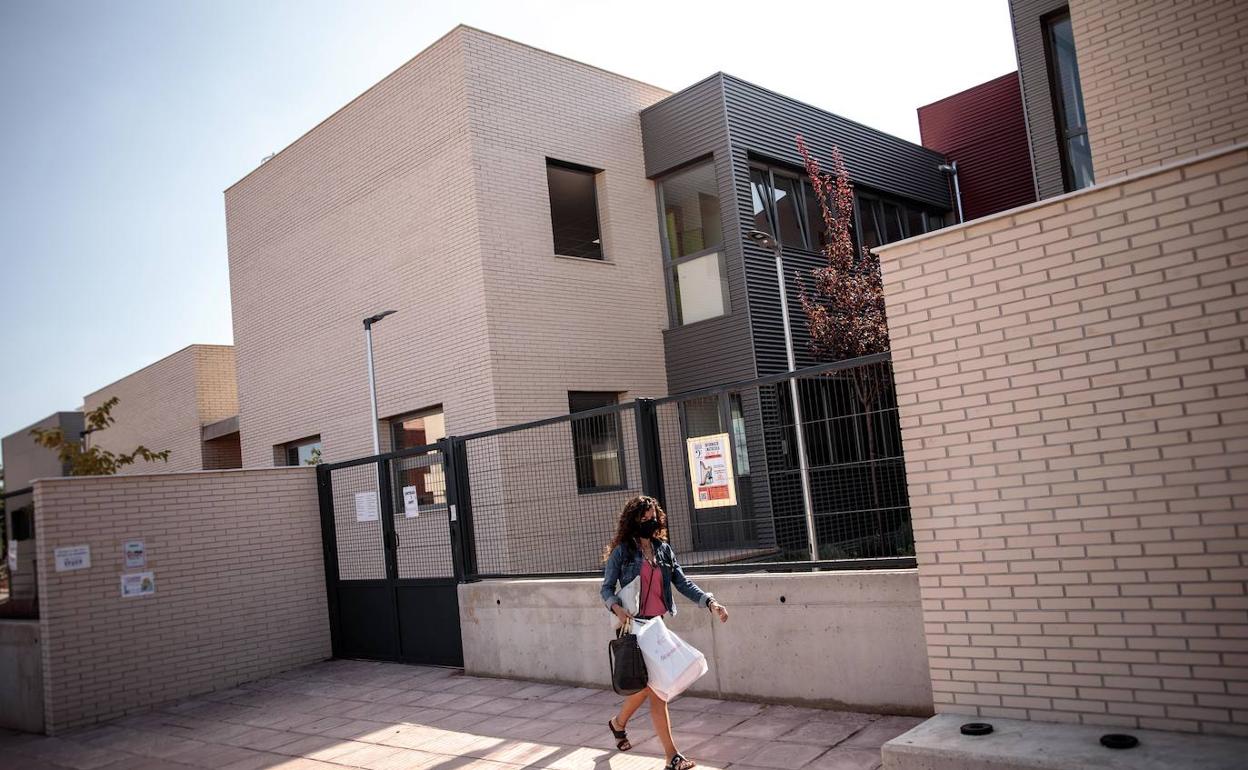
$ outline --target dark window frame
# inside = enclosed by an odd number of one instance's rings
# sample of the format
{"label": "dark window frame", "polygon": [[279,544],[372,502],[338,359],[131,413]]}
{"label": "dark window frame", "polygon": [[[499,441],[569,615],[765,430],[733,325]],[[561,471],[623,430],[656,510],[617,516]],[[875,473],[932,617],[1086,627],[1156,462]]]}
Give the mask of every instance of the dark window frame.
{"label": "dark window frame", "polygon": [[[767,232],[780,244],[782,249],[818,253],[822,250],[822,222],[818,223],[818,230],[813,230],[809,221],[810,205],[818,206],[818,201],[807,201],[807,195],[813,198],[814,193],[808,178],[804,173],[761,160],[752,160],[749,164],[749,183],[752,197],[755,193],[754,172],[759,171],[765,175],[766,187],[773,194],[761,197],[768,226]],[[774,194],[777,171],[779,176],[797,181],[796,189],[800,196],[796,208],[798,226],[802,240],[802,244],[787,244],[780,235]],[[755,222],[750,222],[752,228]]]}
{"label": "dark window frame", "polygon": [[[724,252],[726,240],[724,223],[723,198],[719,188],[719,177],[714,156],[708,156],[683,165],[666,173],[655,179],[655,185],[659,218],[659,227],[669,313],[669,324],[674,328],[682,328],[721,319],[732,314],[731,292],[727,272],[727,263]],[[715,246],[702,249],[673,259],[666,224],[666,206],[662,181],[704,165],[708,166],[715,178],[716,192],[719,207],[721,242]],[[713,254],[718,254],[722,300],[724,312],[719,315],[686,323],[682,321],[676,287],[676,267]]]}
{"label": "dark window frame", "polygon": [[[550,218],[552,237],[552,252],[556,257],[570,259],[582,259],[590,261],[608,262],[603,234],[602,217],[598,197],[598,176],[603,170],[546,156],[545,165],[547,173],[547,200]],[[557,239],[554,205],[550,189],[549,172],[552,167],[562,170],[585,174],[590,177],[597,236],[598,256],[589,256],[561,253]]]}
{"label": "dark window frame", "polygon": [[[578,495],[587,495],[617,492],[628,488],[624,450],[622,423],[620,416],[619,402],[621,391],[568,391],[569,413],[574,416],[569,422],[572,438],[573,459],[574,471]],[[588,486],[582,483],[584,481],[581,462],[580,444],[578,440],[578,423],[584,424],[584,420],[605,419],[613,429],[616,459],[618,469],[619,483],[614,485],[596,485]],[[595,396],[612,397],[613,402],[573,411],[573,397],[582,397]],[[577,419],[575,414],[611,406],[617,407],[615,411],[606,414]],[[593,469],[591,455],[589,475],[592,481]],[[589,442],[592,447],[592,436]]]}
{"label": "dark window frame", "polygon": [[[1082,124],[1072,129],[1068,129],[1070,117],[1067,113],[1063,96],[1061,75],[1055,41],[1055,26],[1063,20],[1071,24],[1070,10],[1068,6],[1041,17],[1042,33],[1053,118],[1055,138],[1058,146],[1064,192],[1071,192],[1095,185],[1094,169],[1089,169],[1089,178],[1086,185],[1079,186],[1076,182],[1073,162],[1069,148],[1072,140],[1080,137],[1089,142],[1086,108]],[[1080,76],[1077,59],[1074,63],[1074,78],[1078,83]],[[1078,94],[1072,95],[1082,101],[1081,85]]]}

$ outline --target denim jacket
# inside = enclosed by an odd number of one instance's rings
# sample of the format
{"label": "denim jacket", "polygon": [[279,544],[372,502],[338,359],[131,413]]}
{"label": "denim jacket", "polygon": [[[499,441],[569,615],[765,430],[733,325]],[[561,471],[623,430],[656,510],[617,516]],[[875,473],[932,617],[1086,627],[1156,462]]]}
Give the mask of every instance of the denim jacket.
{"label": "denim jacket", "polygon": [[[686,576],[677,561],[673,550],[667,542],[653,541],[656,559],[664,577],[662,593],[665,604],[670,614],[675,615],[677,611],[673,603],[672,590],[673,584],[680,593],[705,609],[714,596],[705,592]],[[624,543],[613,550],[607,561],[600,593],[607,610],[622,602],[616,593],[619,587],[626,585],[640,575],[644,559],[640,548],[633,548]]]}

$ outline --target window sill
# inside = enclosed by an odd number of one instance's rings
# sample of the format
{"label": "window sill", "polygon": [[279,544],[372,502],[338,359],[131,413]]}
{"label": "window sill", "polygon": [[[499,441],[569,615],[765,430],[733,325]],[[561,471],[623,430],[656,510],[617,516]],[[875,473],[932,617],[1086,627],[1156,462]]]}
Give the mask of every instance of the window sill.
{"label": "window sill", "polygon": [[621,491],[627,491],[628,487],[622,485],[618,486],[608,487],[578,488],[577,491],[578,495],[593,495],[620,492]]}
{"label": "window sill", "polygon": [[606,258],[598,259],[555,254],[554,259],[579,263],[592,263],[615,266],[617,262]]}

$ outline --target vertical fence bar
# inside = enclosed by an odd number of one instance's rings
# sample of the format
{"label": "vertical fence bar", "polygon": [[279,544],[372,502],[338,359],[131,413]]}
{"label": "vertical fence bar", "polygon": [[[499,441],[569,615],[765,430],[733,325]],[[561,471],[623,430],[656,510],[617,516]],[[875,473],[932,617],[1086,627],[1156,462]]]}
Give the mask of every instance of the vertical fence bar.
{"label": "vertical fence bar", "polygon": [[643,493],[658,500],[661,507],[666,508],[665,489],[657,410],[654,399],[635,399],[636,436],[638,453],[638,461],[641,477],[641,485]]}
{"label": "vertical fence bar", "polygon": [[337,555],[336,523],[334,511],[331,474],[327,468],[319,465],[316,470],[322,539],[325,579],[331,639],[331,654],[337,658],[342,654],[340,623],[338,608],[337,586],[339,578]]}
{"label": "vertical fence bar", "polygon": [[379,517],[381,521],[382,528],[387,579],[394,580],[398,577],[397,559],[398,539],[393,518],[393,509],[392,492],[393,480],[391,476],[391,461],[387,459],[377,460],[379,508]]}
{"label": "vertical fence bar", "polygon": [[449,437],[441,442],[447,488],[448,516],[451,536],[454,576],[457,582],[467,582],[476,578],[477,568],[475,545],[475,536],[472,517],[470,484],[467,459],[466,441],[455,437]]}

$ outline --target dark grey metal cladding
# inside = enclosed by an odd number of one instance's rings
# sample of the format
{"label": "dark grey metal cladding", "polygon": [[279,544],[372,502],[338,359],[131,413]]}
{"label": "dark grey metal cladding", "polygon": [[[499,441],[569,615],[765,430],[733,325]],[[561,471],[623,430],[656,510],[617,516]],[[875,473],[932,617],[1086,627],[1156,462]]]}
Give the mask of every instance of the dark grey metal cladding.
{"label": "dark grey metal cladding", "polygon": [[[796,147],[796,135],[801,134],[814,155],[826,164],[834,146],[839,148],[853,184],[923,203],[947,212],[952,206],[947,178],[938,169],[945,160],[941,154],[741,80],[724,75],[725,100],[735,172],[738,221],[746,224],[754,216],[748,171],[750,159],[770,160],[799,167],[802,161]],[[773,253],[748,243],[743,246],[743,264],[749,297],[756,370],[760,376],[785,371],[787,364]],[[784,249],[785,285],[788,298],[797,367],[817,364],[810,353],[808,328],[800,305],[798,275],[808,278],[812,270],[825,264],[821,253],[789,248]]]}
{"label": "dark grey metal cladding", "polygon": [[729,290],[729,313],[722,317],[670,328],[664,332],[666,365],[669,392],[676,393],[712,385],[755,377],[753,342],[750,331],[747,290],[741,256],[741,221],[733,216],[734,171],[730,156],[721,74],[716,74],[642,111],[641,118],[647,176],[654,177],[700,159],[713,157],[719,187],[724,238],[723,252]]}
{"label": "dark grey metal cladding", "polygon": [[1031,151],[1033,172],[1038,200],[1059,195],[1065,191],[1053,104],[1044,28],[1042,18],[1068,7],[1068,0],[1009,0],[1024,108]]}
{"label": "dark grey metal cladding", "polygon": [[937,169],[946,159],[939,153],[725,74],[723,80],[730,135],[733,147],[800,167],[802,161],[796,147],[796,135],[801,134],[815,155],[826,162],[833,145],[839,148],[853,183],[927,204],[945,210],[951,207],[948,179]]}

